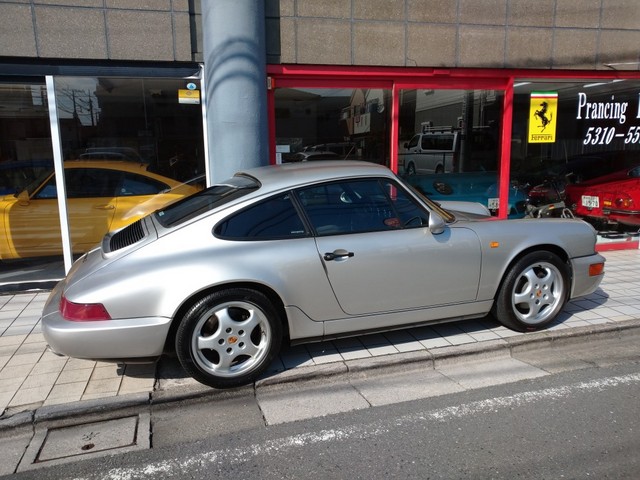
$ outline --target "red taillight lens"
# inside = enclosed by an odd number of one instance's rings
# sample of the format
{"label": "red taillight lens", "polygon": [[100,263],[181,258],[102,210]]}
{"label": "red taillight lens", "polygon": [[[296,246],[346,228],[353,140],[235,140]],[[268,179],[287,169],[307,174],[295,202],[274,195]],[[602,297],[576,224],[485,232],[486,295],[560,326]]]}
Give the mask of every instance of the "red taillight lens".
{"label": "red taillight lens", "polygon": [[632,199],[628,197],[624,197],[620,196],[615,199],[615,203],[616,207],[626,209],[630,209],[633,205],[633,201]]}
{"label": "red taillight lens", "polygon": [[62,315],[66,320],[75,321],[96,321],[111,320],[111,317],[102,304],[78,304],[69,301],[63,296],[60,303],[60,311]]}

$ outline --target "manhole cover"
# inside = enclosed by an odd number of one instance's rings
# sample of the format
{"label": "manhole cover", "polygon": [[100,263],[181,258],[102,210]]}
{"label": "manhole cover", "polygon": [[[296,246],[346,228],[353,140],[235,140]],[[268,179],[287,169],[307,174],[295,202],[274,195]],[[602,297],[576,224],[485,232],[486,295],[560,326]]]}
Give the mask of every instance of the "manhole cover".
{"label": "manhole cover", "polygon": [[149,429],[150,419],[147,414],[133,416],[58,428],[44,429],[36,433],[30,444],[18,471],[46,465],[62,463],[75,459],[79,456],[97,456],[149,448]]}
{"label": "manhole cover", "polygon": [[46,437],[42,448],[35,462],[42,462],[77,455],[121,448],[135,445],[138,422],[138,416],[130,417],[68,427],[57,428],[49,430]]}

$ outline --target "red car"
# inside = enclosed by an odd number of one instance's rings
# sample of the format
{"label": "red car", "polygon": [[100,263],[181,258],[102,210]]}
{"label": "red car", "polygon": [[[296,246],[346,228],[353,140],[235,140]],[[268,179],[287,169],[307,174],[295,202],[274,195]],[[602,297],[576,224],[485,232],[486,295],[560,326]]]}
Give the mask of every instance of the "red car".
{"label": "red car", "polygon": [[600,225],[617,224],[636,227],[640,227],[640,165],[636,167],[604,176],[580,184],[567,186],[567,203],[574,210],[575,214]]}

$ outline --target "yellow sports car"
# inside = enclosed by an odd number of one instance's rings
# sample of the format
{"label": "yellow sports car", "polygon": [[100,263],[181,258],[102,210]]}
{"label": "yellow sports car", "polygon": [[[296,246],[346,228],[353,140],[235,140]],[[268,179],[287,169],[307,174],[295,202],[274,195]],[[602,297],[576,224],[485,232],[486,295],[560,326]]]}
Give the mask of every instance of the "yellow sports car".
{"label": "yellow sports car", "polygon": [[[68,213],[73,253],[84,253],[99,243],[107,232],[119,229],[160,208],[180,198],[196,193],[199,188],[147,171],[147,165],[122,161],[99,161],[69,160],[64,162]],[[0,260],[62,254],[61,236],[55,175],[52,168],[19,194],[5,196],[0,199]]]}

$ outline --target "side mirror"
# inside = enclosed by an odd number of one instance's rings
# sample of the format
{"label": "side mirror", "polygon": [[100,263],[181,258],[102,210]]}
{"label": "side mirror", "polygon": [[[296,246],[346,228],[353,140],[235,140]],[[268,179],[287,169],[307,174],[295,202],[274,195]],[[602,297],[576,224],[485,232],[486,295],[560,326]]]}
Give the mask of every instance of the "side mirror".
{"label": "side mirror", "polygon": [[27,190],[23,190],[18,194],[17,195],[18,203],[21,205],[26,206],[24,205],[29,205],[30,201],[29,196]]}
{"label": "side mirror", "polygon": [[443,233],[446,227],[446,222],[438,213],[434,211],[430,211],[428,226],[432,234],[437,235]]}
{"label": "side mirror", "polygon": [[409,144],[410,143],[406,142],[404,144],[404,148],[407,149]]}

